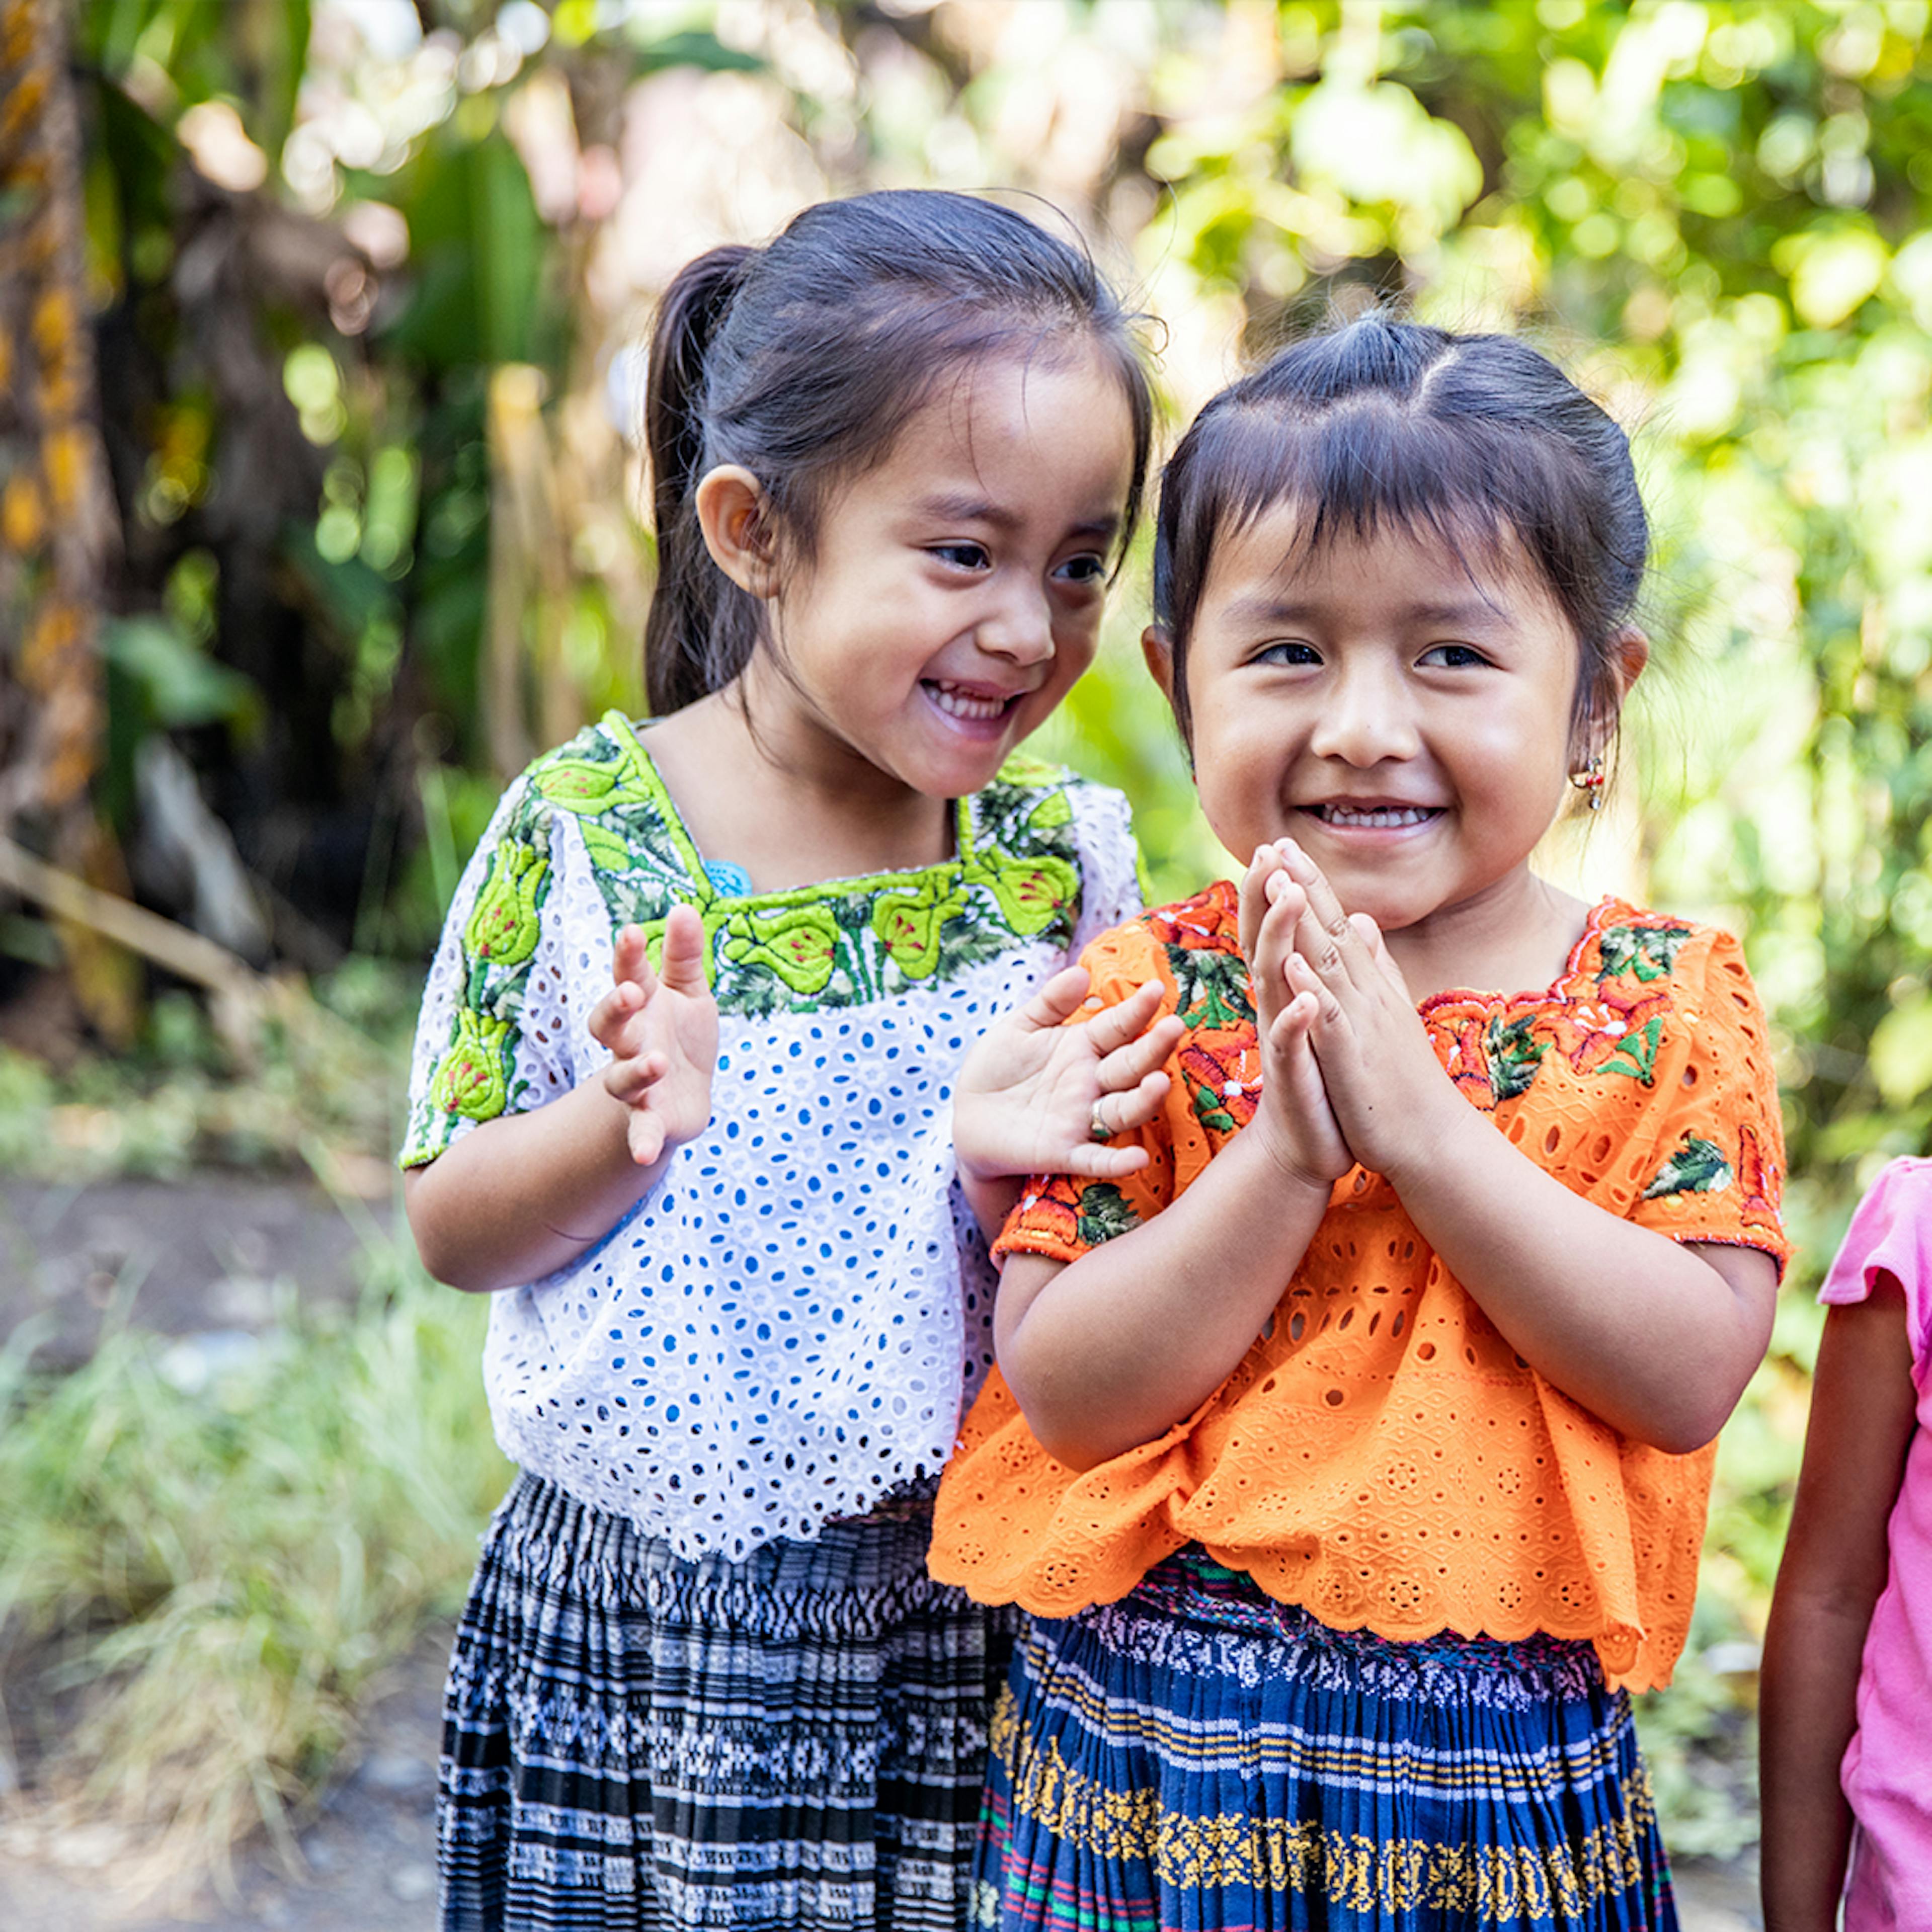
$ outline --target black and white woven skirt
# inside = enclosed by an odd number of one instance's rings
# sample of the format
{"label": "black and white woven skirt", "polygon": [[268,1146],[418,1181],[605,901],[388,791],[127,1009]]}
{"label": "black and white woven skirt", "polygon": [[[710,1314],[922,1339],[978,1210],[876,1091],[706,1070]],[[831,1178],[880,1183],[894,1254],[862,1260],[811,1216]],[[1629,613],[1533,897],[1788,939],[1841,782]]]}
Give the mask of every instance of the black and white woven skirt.
{"label": "black and white woven skirt", "polygon": [[988,1713],[1010,1654],[1010,1624],[926,1575],[929,1514],[832,1524],[810,1543],[774,1541],[743,1561],[682,1558],[628,1523],[578,1504],[550,1483],[521,1474],[494,1516],[456,1641],[446,1695],[438,1832],[444,1932],[660,1932],[660,1928],[730,1927],[734,1932],[958,1932],[965,1918],[986,1756]]}

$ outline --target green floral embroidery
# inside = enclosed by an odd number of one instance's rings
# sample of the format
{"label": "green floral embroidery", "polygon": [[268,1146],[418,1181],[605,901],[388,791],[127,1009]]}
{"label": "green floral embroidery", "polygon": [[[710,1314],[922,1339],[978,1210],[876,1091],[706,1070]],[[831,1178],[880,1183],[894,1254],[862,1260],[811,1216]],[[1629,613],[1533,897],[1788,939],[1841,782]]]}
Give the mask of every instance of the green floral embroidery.
{"label": "green floral embroidery", "polygon": [[1176,980],[1178,1010],[1184,1023],[1192,1030],[1220,1030],[1255,1022],[1256,1016],[1250,1000],[1247,966],[1239,954],[1168,943],[1165,948]]}
{"label": "green floral embroidery", "polygon": [[506,838],[499,841],[488,878],[464,929],[464,945],[473,961],[506,967],[527,960],[536,951],[541,934],[539,909],[548,867],[547,861],[531,846]]}
{"label": "green floral embroidery", "polygon": [[1483,1043],[1495,1099],[1498,1102],[1516,1097],[1529,1088],[1548,1044],[1534,1039],[1532,1020],[1526,1017],[1505,1024],[1498,1015],[1489,1020]]}
{"label": "green floral embroidery", "polygon": [[629,870],[638,862],[632,844],[618,832],[592,820],[581,823],[579,829],[589,856],[597,869],[605,872]]}
{"label": "green floral embroidery", "polygon": [[1629,974],[1647,983],[1666,978],[1674,969],[1677,954],[1691,931],[1688,926],[1622,926],[1608,928],[1600,934],[1600,980]]}
{"label": "green floral embroidery", "polygon": [[477,1120],[490,1120],[502,1114],[506,1106],[511,1055],[511,1024],[465,1008],[458,1010],[455,1037],[440,1063],[430,1088],[430,1104],[444,1112]]}
{"label": "green floral embroidery", "polygon": [[1196,1084],[1192,1104],[1197,1117],[1204,1126],[1220,1134],[1232,1134],[1238,1124],[1220,1094],[1206,1084]]}
{"label": "green floral embroidery", "polygon": [[1654,1085],[1655,1064],[1661,1036],[1662,1016],[1654,1016],[1639,1032],[1627,1034],[1602,1064],[1604,1070],[1636,1078],[1645,1086]]}
{"label": "green floral embroidery", "polygon": [[572,745],[540,762],[532,772],[532,788],[551,804],[579,815],[603,814],[617,806],[642,802],[650,796],[647,784],[620,751],[615,758],[601,760],[569,753],[584,740],[580,736]]}
{"label": "green floral embroidery", "polygon": [[1681,1146],[1670,1156],[1644,1192],[1642,1198],[1652,1200],[1687,1192],[1720,1192],[1730,1186],[1735,1178],[1733,1170],[1720,1148],[1708,1140],[1687,1132]]}
{"label": "green floral embroidery", "polygon": [[940,880],[933,878],[914,890],[881,893],[872,914],[870,926],[901,972],[910,980],[930,976],[942,959],[942,932],[946,923],[966,910],[968,902],[964,893],[946,890]]}
{"label": "green floral embroidery", "polygon": [[808,996],[823,992],[831,978],[840,938],[838,922],[830,909],[822,903],[782,906],[771,914],[749,910],[734,914],[724,922],[724,958],[733,962],[751,962],[768,967],[795,994]]}
{"label": "green floral embroidery", "polygon": [[1042,855],[1029,860],[1012,860],[1002,854],[993,866],[984,871],[970,868],[968,876],[988,886],[1014,932],[1029,938],[1046,929],[1078,902],[1078,874],[1073,865],[1057,856]]}
{"label": "green floral embroidery", "polygon": [[1036,832],[1046,832],[1069,824],[1072,819],[1072,808],[1064,790],[1056,788],[1031,813],[1027,823]]}
{"label": "green floral embroidery", "polygon": [[1098,1181],[1083,1187],[1078,1196],[1076,1208],[1077,1232],[1081,1242],[1090,1246],[1126,1233],[1140,1224],[1140,1216],[1114,1184]]}

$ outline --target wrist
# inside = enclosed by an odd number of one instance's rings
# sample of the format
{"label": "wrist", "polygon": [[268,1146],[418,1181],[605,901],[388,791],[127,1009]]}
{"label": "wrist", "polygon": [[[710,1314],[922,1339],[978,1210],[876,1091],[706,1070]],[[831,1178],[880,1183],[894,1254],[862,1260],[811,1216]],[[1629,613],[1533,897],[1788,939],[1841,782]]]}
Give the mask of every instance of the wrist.
{"label": "wrist", "polygon": [[1282,1130],[1264,1104],[1247,1126],[1234,1138],[1234,1147],[1248,1146],[1252,1157],[1265,1165],[1270,1188],[1286,1187],[1289,1201],[1313,1206],[1318,1214],[1325,1212],[1338,1173],[1328,1172],[1324,1164],[1311,1160],[1293,1136]]}
{"label": "wrist", "polygon": [[1405,1101],[1388,1130],[1376,1137],[1376,1158],[1365,1161],[1400,1193],[1428,1178],[1449,1171],[1444,1153],[1460,1135],[1480,1118],[1445,1074],[1428,1091]]}

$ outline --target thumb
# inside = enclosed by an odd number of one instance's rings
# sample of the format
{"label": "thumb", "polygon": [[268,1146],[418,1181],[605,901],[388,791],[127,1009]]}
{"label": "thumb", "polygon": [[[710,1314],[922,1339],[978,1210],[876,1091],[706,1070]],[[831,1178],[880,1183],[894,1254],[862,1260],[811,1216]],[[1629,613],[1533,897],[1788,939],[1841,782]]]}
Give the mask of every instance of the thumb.
{"label": "thumb", "polygon": [[709,990],[704,960],[704,934],[702,920],[694,908],[681,904],[672,909],[667,920],[658,978],[671,991],[688,995],[702,994]]}

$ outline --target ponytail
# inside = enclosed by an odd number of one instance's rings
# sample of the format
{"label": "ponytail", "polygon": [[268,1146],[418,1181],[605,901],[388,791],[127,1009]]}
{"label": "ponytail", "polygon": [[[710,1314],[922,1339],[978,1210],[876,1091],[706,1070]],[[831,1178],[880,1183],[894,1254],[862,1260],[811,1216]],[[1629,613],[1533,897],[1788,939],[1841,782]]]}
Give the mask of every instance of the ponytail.
{"label": "ponytail", "polygon": [[658,542],[657,576],[645,627],[645,660],[648,702],[654,715],[676,710],[718,688],[742,670],[755,638],[755,612],[732,609],[733,598],[748,605],[752,601],[716,568],[705,547],[693,496],[705,467],[704,416],[706,356],[755,249],[735,244],[716,248],[685,266],[667,289],[652,334],[648,369],[644,427],[651,469],[653,518]]}

